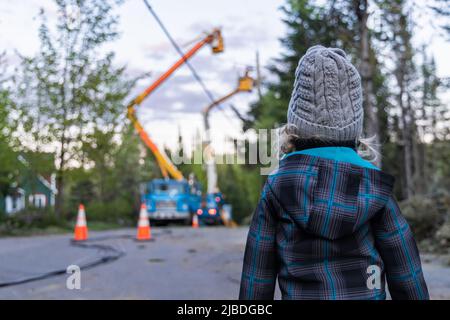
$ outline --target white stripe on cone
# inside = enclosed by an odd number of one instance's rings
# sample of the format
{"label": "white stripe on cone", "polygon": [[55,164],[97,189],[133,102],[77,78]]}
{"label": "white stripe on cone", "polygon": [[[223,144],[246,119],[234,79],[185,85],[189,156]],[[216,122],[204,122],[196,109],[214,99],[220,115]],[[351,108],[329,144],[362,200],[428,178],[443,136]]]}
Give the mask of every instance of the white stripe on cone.
{"label": "white stripe on cone", "polygon": [[79,210],[77,218],[77,226],[81,226],[82,227],[86,226],[86,219],[85,210],[83,209],[79,209]]}
{"label": "white stripe on cone", "polygon": [[149,223],[147,211],[145,206],[141,206],[140,214],[139,216],[138,227],[145,227],[149,226]]}

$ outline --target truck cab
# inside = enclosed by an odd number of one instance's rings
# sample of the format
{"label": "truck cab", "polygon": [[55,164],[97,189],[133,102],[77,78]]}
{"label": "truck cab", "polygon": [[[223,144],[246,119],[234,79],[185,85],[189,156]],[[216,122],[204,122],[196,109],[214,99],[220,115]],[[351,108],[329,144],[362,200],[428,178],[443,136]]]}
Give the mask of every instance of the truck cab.
{"label": "truck cab", "polygon": [[219,192],[207,194],[202,202],[201,209],[197,210],[197,214],[201,223],[209,225],[219,225],[223,224],[222,215],[222,211],[224,203],[223,195]]}
{"label": "truck cab", "polygon": [[198,184],[191,184],[185,180],[161,179],[154,179],[146,184],[146,187],[143,196],[143,201],[146,203],[149,217],[149,219],[158,222],[166,223],[171,222],[180,222],[190,224],[192,220],[192,215],[200,208],[201,198],[201,191]]}

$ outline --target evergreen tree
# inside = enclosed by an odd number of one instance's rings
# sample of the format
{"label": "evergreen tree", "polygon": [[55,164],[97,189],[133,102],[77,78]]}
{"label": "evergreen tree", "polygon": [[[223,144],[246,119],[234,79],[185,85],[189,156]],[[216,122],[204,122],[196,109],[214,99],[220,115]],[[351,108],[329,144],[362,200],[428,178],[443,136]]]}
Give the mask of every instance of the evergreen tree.
{"label": "evergreen tree", "polygon": [[258,102],[251,106],[249,121],[244,124],[244,130],[250,127],[259,128],[272,128],[286,122],[286,113],[292,90],[292,86],[295,78],[295,70],[299,60],[305,53],[308,48],[317,44],[340,47],[350,54],[353,61],[358,68],[362,76],[365,116],[365,134],[370,137],[375,136],[375,145],[379,144],[380,139],[384,139],[380,125],[386,124],[387,88],[381,72],[381,66],[373,46],[374,31],[369,29],[368,25],[369,11],[369,2],[364,0],[344,1],[327,1],[319,6],[316,1],[290,0],[282,9],[286,17],[284,21],[288,29],[288,34],[281,41],[286,52],[269,67],[269,71],[275,75],[276,79],[267,84],[267,91]]}

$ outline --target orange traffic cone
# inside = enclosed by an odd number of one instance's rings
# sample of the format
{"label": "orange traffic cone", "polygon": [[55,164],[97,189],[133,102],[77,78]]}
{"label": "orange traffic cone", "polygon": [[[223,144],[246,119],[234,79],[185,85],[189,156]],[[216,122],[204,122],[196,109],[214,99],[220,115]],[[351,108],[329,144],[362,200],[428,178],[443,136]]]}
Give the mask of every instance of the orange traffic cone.
{"label": "orange traffic cone", "polygon": [[76,224],[74,232],[74,240],[77,241],[83,241],[88,239],[88,230],[86,220],[85,209],[83,204],[80,204],[79,207]]}
{"label": "orange traffic cone", "polygon": [[198,217],[195,213],[192,218],[192,228],[199,228],[199,224]]}
{"label": "orange traffic cone", "polygon": [[141,206],[137,230],[137,235],[136,240],[142,240],[140,241],[150,240],[151,238],[151,233],[149,220],[147,212],[146,205],[143,203]]}

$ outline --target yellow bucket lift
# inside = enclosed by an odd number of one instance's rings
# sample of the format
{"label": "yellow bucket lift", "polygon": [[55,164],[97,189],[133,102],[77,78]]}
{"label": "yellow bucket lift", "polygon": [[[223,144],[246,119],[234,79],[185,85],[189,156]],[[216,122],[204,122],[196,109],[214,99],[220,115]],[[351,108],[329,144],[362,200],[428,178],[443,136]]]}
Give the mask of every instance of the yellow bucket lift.
{"label": "yellow bucket lift", "polygon": [[209,146],[211,142],[210,133],[209,114],[212,109],[217,106],[221,103],[230,98],[236,94],[242,92],[251,92],[254,86],[255,81],[249,74],[250,71],[248,67],[243,76],[239,77],[238,82],[238,86],[233,91],[221,98],[215,101],[206,107],[203,111],[203,116],[204,124],[206,132],[205,143],[206,160],[207,186],[207,194],[212,194],[218,192],[217,181],[217,176],[216,167],[213,154],[213,150]]}

